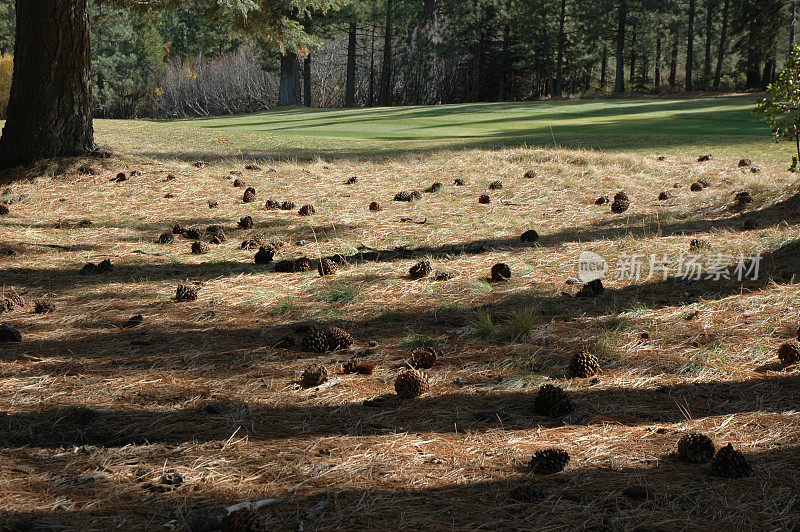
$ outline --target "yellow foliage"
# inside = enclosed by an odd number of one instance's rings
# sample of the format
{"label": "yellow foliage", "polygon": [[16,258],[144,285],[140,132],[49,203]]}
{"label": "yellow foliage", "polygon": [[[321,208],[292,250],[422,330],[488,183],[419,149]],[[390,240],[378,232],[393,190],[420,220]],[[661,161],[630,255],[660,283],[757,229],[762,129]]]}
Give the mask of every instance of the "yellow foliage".
{"label": "yellow foliage", "polygon": [[0,115],[5,116],[6,109],[8,104],[10,93],[11,83],[13,71],[13,56],[2,54],[0,57]]}

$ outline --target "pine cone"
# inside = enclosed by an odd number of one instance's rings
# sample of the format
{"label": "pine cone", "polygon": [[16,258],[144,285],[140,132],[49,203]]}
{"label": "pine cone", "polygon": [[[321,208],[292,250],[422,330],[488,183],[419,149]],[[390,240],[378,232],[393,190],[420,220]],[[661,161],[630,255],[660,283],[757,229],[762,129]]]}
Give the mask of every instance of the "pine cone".
{"label": "pine cone", "polygon": [[690,186],[690,190],[695,192],[700,191],[702,191],[704,187],[703,186],[698,180],[697,182],[693,182]]}
{"label": "pine cone", "polygon": [[566,415],[574,409],[574,405],[562,388],[551,384],[542,385],[534,401],[534,411],[539,414],[554,417]]}
{"label": "pine cone", "polygon": [[9,208],[6,204],[2,203],[0,203],[0,216],[4,216],[9,214],[10,213],[10,209]]}
{"label": "pine cone", "polygon": [[323,353],[328,351],[327,336],[326,331],[317,327],[312,327],[304,336],[301,342],[301,350],[308,352]]}
{"label": "pine cone", "polygon": [[183,231],[183,236],[188,239],[197,240],[201,239],[203,235],[202,231],[196,228],[190,228]]}
{"label": "pine cone", "polygon": [[711,462],[711,472],[715,475],[724,478],[739,478],[751,475],[753,471],[745,456],[740,452],[734,449],[731,443],[720,449],[714,456]]}
{"label": "pine cone", "polygon": [[346,349],[353,345],[354,341],[351,335],[346,331],[337,327],[330,327],[326,332],[326,341],[328,350],[333,351],[342,349]]}
{"label": "pine cone", "polygon": [[661,201],[663,201],[671,199],[674,197],[673,194],[667,191],[663,191],[659,194],[658,199]]}
{"label": "pine cone", "polygon": [[415,201],[421,199],[421,194],[419,191],[415,190],[410,193],[410,199],[411,201]]}
{"label": "pine cone", "polygon": [[412,201],[412,199],[410,193],[406,191],[401,191],[396,194],[394,198],[394,201],[401,201],[408,202]]}
{"label": "pine cone", "polygon": [[354,176],[353,176],[351,177],[350,177],[346,180],[345,184],[350,185],[354,184],[358,182],[358,177]]}
{"label": "pine cone", "polygon": [[243,508],[230,513],[225,516],[220,524],[219,528],[220,532],[265,532],[267,528],[265,521],[255,509]]}
{"label": "pine cone", "polygon": [[198,296],[198,288],[194,286],[184,285],[179,285],[176,291],[176,301],[193,301],[197,300]]}
{"label": "pine cone", "polygon": [[478,200],[479,204],[489,204],[491,203],[491,199],[489,195],[483,194],[484,195],[480,195]]}
{"label": "pine cone", "polygon": [[265,208],[268,210],[276,210],[280,209],[280,203],[276,200],[272,199],[268,199],[265,204]]}
{"label": "pine cone", "polygon": [[175,234],[182,234],[186,231],[185,230],[180,224],[175,224],[172,229],[172,233]]}
{"label": "pine cone", "polygon": [[267,264],[273,261],[275,251],[272,247],[266,246],[261,246],[258,251],[255,255],[254,260],[255,263],[261,265]]}
{"label": "pine cone", "polygon": [[295,271],[300,272],[310,271],[313,267],[312,261],[306,257],[299,257],[295,262]]}
{"label": "pine cone", "polygon": [[211,235],[225,234],[224,233],[224,228],[222,225],[216,224],[212,224],[207,227],[206,232]]}
{"label": "pine cone", "polygon": [[781,364],[786,365],[794,364],[800,361],[800,347],[794,343],[785,343],[779,347],[777,354]]}
{"label": "pine cone", "polygon": [[576,353],[571,359],[569,367],[570,374],[575,377],[582,378],[590,377],[596,374],[600,371],[599,363],[596,357],[590,353],[585,351],[580,353]]}
{"label": "pine cone", "polygon": [[233,182],[233,186],[237,188],[241,188],[245,187],[245,182],[242,180],[238,178],[236,178]]}
{"label": "pine cone", "polygon": [[374,201],[369,204],[369,210],[373,212],[377,212],[382,210],[382,206],[377,202]]}
{"label": "pine cone", "polygon": [[495,281],[505,281],[511,278],[511,272],[509,266],[504,263],[499,263],[494,265],[491,269],[491,278]]}
{"label": "pine cone", "polygon": [[696,239],[692,239],[690,242],[690,251],[694,251],[710,249],[710,244],[704,240]]}
{"label": "pine cone", "polygon": [[547,448],[535,452],[532,457],[528,465],[532,472],[546,475],[558,473],[566,468],[570,460],[570,456],[568,452],[559,448]]}
{"label": "pine cone", "polygon": [[455,180],[454,178],[454,185],[457,186],[465,186],[466,184],[465,180],[464,180],[460,178],[456,178]]}
{"label": "pine cone", "polygon": [[497,180],[498,181],[494,181],[489,184],[489,189],[496,190],[502,189],[503,185],[501,181]]}
{"label": "pine cone", "polygon": [[682,436],[678,443],[678,455],[681,460],[686,462],[701,463],[708,462],[713,458],[715,451],[715,447],[712,440],[706,435],[699,433],[687,433]]}
{"label": "pine cone", "polygon": [[431,193],[436,193],[438,192],[442,189],[443,185],[441,182],[435,182],[426,190]]}
{"label": "pine cone", "polygon": [[532,168],[525,171],[524,176],[526,178],[535,178],[537,174],[536,170]]}
{"label": "pine cone", "polygon": [[614,200],[611,206],[611,212],[618,214],[627,211],[630,205],[630,201],[628,195],[624,191],[620,191],[614,196]]}
{"label": "pine cone", "polygon": [[306,368],[301,375],[301,385],[306,388],[318,386],[327,381],[327,370],[323,365],[315,364]]}
{"label": "pine cone", "polygon": [[355,373],[365,375],[371,375],[375,368],[375,364],[369,363],[355,359],[347,361],[343,366],[343,372],[346,374],[351,374]]}
{"label": "pine cone", "polygon": [[431,273],[432,269],[430,262],[425,260],[416,264],[409,269],[409,276],[413,279],[419,279],[425,277]]}
{"label": "pine cone", "polygon": [[44,300],[37,300],[34,305],[34,312],[38,314],[43,314],[52,312],[55,310],[55,306],[52,302]]}
{"label": "pine cone", "polygon": [[437,353],[433,348],[427,347],[422,347],[412,351],[410,359],[410,365],[416,369],[428,369],[434,366],[437,361]]}
{"label": "pine cone", "polygon": [[537,241],[541,237],[536,230],[531,229],[524,232],[520,237],[522,242],[532,243]]}
{"label": "pine cone", "polygon": [[249,229],[253,228],[254,224],[252,216],[248,216],[242,217],[239,221],[237,226],[241,229]]}
{"label": "pine cone", "polygon": [[292,210],[296,207],[295,206],[294,202],[288,201],[284,201],[281,205],[281,209],[284,210]]}
{"label": "pine cone", "polygon": [[595,205],[603,205],[609,203],[609,199],[607,195],[603,195],[599,197],[595,200]]}
{"label": "pine cone", "polygon": [[225,242],[227,239],[226,235],[223,233],[218,233],[220,234],[216,234],[211,238],[210,243],[210,244],[219,245]]}
{"label": "pine cone", "polygon": [[276,263],[274,267],[274,271],[280,273],[291,273],[295,272],[295,260],[281,260]]}
{"label": "pine cone", "polygon": [[430,388],[429,381],[429,377],[424,372],[413,369],[402,371],[397,377],[394,385],[397,396],[401,399],[412,399],[420,396],[428,392]]}
{"label": "pine cone", "polygon": [[22,341],[22,337],[21,332],[12,325],[5,323],[0,325],[0,343],[19,343]]}
{"label": "pine cone", "polygon": [[191,250],[192,254],[205,254],[210,252],[210,248],[208,244],[203,242],[197,241],[192,243]]}
{"label": "pine cone", "polygon": [[159,239],[159,243],[162,244],[170,244],[174,241],[174,237],[172,233],[168,232],[165,232],[160,235]]}
{"label": "pine cone", "polygon": [[302,216],[310,216],[314,214],[315,214],[315,208],[311,205],[304,205],[299,209],[298,214]]}
{"label": "pine cone", "polygon": [[335,262],[328,258],[324,258],[319,261],[318,266],[318,272],[320,276],[327,276],[335,274],[337,270],[337,266]]}

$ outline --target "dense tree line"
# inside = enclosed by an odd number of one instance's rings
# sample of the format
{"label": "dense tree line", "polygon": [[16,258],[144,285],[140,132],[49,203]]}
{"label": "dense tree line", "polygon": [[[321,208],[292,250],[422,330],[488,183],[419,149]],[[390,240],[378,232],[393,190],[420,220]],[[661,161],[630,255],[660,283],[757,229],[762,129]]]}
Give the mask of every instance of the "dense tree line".
{"label": "dense tree line", "polygon": [[[246,112],[276,104],[327,106],[364,106],[512,100],[609,92],[655,92],[705,90],[763,89],[775,76],[795,37],[796,0],[355,0],[326,9],[290,15],[307,38],[281,42],[269,31],[260,32],[258,16],[242,24],[212,3],[177,3],[171,10],[132,9],[123,2],[89,1],[93,109],[95,117],[176,116]],[[0,53],[13,54],[14,1],[2,0],[0,4]]]}

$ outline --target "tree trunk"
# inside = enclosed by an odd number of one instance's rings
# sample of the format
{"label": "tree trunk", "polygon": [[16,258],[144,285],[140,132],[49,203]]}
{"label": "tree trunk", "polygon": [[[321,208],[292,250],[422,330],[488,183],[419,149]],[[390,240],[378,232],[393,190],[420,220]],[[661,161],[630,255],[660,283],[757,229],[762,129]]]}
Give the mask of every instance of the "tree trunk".
{"label": "tree trunk", "polygon": [[91,112],[91,81],[88,12],[87,0],[18,0],[16,8],[16,26],[14,68],[6,121],[0,141],[0,165],[7,167],[49,157],[83,155],[94,148]]}
{"label": "tree trunk", "polygon": [[790,32],[790,52],[792,51],[796,42],[796,30],[797,8],[797,0],[791,0],[791,9]]}
{"label": "tree trunk", "polygon": [[632,30],[631,47],[630,66],[629,79],[629,83],[633,86],[635,79],[635,70],[637,57],[636,40],[637,35],[636,32],[636,25],[635,18],[632,22],[633,32]]}
{"label": "tree trunk", "polygon": [[706,30],[705,55],[704,72],[704,82],[707,87],[710,80],[711,72],[711,60],[712,36],[713,22],[714,8],[716,4],[716,0],[707,0],[706,7],[707,7]]}
{"label": "tree trunk", "polygon": [[347,54],[346,77],[345,100],[345,107],[355,107],[355,85],[356,63],[356,47],[357,27],[354,21],[350,23],[348,34],[348,47]]}
{"label": "tree trunk", "polygon": [[298,105],[302,104],[301,96],[300,71],[299,59],[295,53],[286,53],[281,59],[281,65],[279,91],[278,106]]}
{"label": "tree trunk", "polygon": [[718,89],[720,85],[721,76],[724,58],[726,52],[728,23],[730,0],[725,0],[723,11],[723,20],[720,39],[714,82],[714,88]]}
{"label": "tree trunk", "polygon": [[303,105],[306,107],[311,107],[311,72],[312,58],[310,53],[304,58],[303,65]]}
{"label": "tree trunk", "polygon": [[608,54],[608,50],[605,45],[603,49],[601,69],[600,85],[601,89],[605,89],[607,81],[607,72]]}
{"label": "tree trunk", "polygon": [[370,58],[370,66],[368,98],[368,106],[372,108],[375,104],[375,97],[374,99],[375,91],[375,36],[376,26],[373,13],[371,37]]}
{"label": "tree trunk", "polygon": [[551,50],[549,36],[547,30],[547,25],[545,4],[544,0],[541,0],[541,26],[543,29],[543,50],[545,58],[546,84],[545,90],[543,92],[544,95],[553,95],[554,87],[554,83],[552,71]]}
{"label": "tree trunk", "polygon": [[672,90],[676,87],[677,79],[676,80],[677,72],[677,66],[679,46],[679,32],[675,31],[673,35],[673,39],[671,47],[671,58],[669,80],[669,85]]}
{"label": "tree trunk", "polygon": [[654,81],[654,85],[656,89],[660,88],[661,82],[661,63],[662,43],[662,39],[660,33],[656,40],[656,49],[655,66]]}
{"label": "tree trunk", "polygon": [[381,78],[378,105],[383,106],[391,105],[391,100],[392,50],[392,40],[393,18],[392,12],[393,4],[393,0],[387,0],[386,7],[386,16],[385,33],[383,55]]}
{"label": "tree trunk", "polygon": [[693,81],[692,79],[694,55],[693,57],[694,37],[694,20],[695,16],[696,0],[689,0],[688,27],[687,57],[686,62],[686,91],[693,91]]}
{"label": "tree trunk", "polygon": [[616,69],[615,92],[620,93],[625,92],[624,71],[624,46],[627,11],[627,0],[618,0],[618,15],[616,53]]}
{"label": "tree trunk", "polygon": [[554,96],[562,96],[563,80],[563,65],[564,47],[565,45],[564,38],[566,6],[566,0],[561,0],[559,20],[558,49],[557,47],[556,76],[556,80],[554,90]]}

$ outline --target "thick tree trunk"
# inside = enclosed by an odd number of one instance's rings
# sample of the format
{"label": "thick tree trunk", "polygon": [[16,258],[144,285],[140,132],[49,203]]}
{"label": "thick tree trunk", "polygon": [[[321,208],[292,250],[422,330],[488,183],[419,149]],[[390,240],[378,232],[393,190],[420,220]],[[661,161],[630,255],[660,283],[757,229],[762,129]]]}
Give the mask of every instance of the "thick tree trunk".
{"label": "thick tree trunk", "polygon": [[616,55],[616,69],[615,92],[620,93],[625,92],[624,71],[624,54],[625,34],[627,11],[627,0],[618,0],[618,9]]}
{"label": "thick tree trunk", "polygon": [[704,82],[706,86],[710,80],[711,72],[711,65],[712,59],[711,55],[713,22],[714,8],[716,5],[716,0],[707,0],[706,7],[707,7],[706,30],[704,73]]}
{"label": "thick tree trunk", "polygon": [[727,40],[728,20],[729,16],[730,0],[725,0],[723,11],[723,20],[720,39],[714,82],[714,88],[718,89],[720,85],[721,76],[724,58],[726,53]]}
{"label": "thick tree trunk", "polygon": [[679,46],[679,32],[675,31],[673,34],[673,39],[671,47],[671,57],[669,79],[669,85],[672,90],[676,87],[677,79],[677,66]]}
{"label": "thick tree trunk", "polygon": [[380,106],[386,106],[391,105],[391,100],[392,84],[391,80],[392,72],[392,54],[393,10],[393,0],[387,0],[386,7],[386,18],[384,44],[382,66],[378,104]]}
{"label": "thick tree trunk", "polygon": [[630,65],[629,78],[629,82],[632,86],[634,84],[635,76],[635,72],[637,57],[636,40],[637,36],[635,19],[632,22],[633,32],[632,30],[631,47]]}
{"label": "thick tree trunk", "polygon": [[346,75],[345,98],[345,107],[355,107],[355,85],[356,63],[357,26],[355,22],[351,22],[349,27],[348,36],[348,47],[347,54]]}
{"label": "thick tree trunk", "polygon": [[654,81],[654,85],[656,89],[660,88],[661,82],[661,63],[662,43],[662,39],[660,33],[656,40],[656,51],[655,64]]}
{"label": "thick tree trunk", "polygon": [[559,19],[559,29],[556,68],[556,80],[553,92],[555,96],[562,96],[563,84],[563,63],[565,40],[564,32],[565,28],[566,0],[561,0]]}
{"label": "thick tree trunk", "polygon": [[302,104],[301,96],[300,67],[298,58],[295,53],[286,53],[281,59],[281,65],[279,91],[278,106],[298,105]]}
{"label": "thick tree trunk", "polygon": [[306,107],[311,107],[311,72],[312,58],[310,53],[304,58],[303,65],[303,105]]}
{"label": "thick tree trunk", "polygon": [[88,13],[87,0],[17,0],[16,11],[17,21],[13,75],[6,121],[0,141],[0,165],[8,167],[47,157],[83,155],[94,148],[91,112],[91,82]]}
{"label": "thick tree trunk", "polygon": [[687,57],[686,62],[686,91],[693,91],[693,65],[694,57],[693,53],[694,43],[694,20],[695,16],[696,0],[689,0],[688,27]]}
{"label": "thick tree trunk", "polygon": [[370,66],[368,98],[368,106],[372,108],[375,104],[375,38],[376,24],[373,16],[372,25],[370,55]]}

